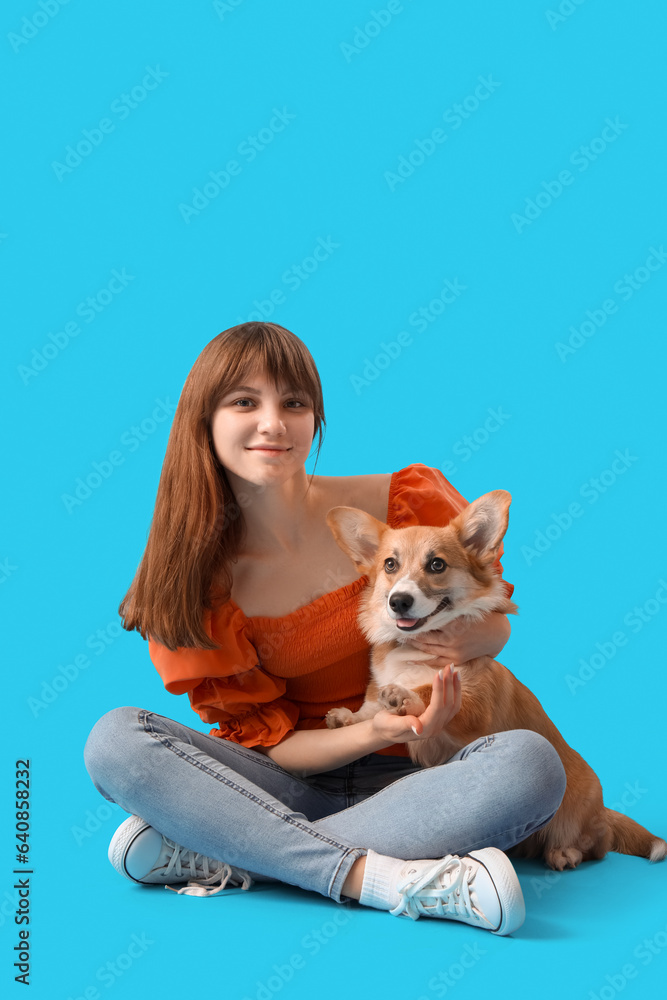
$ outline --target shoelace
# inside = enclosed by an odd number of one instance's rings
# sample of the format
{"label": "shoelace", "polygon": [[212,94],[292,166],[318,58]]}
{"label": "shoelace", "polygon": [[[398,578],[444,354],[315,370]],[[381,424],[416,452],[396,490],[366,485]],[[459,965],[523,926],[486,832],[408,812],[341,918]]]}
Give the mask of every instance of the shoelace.
{"label": "shoelace", "polygon": [[[468,922],[489,928],[489,922],[475,905],[471,897],[470,882],[473,876],[473,868],[460,859],[453,856],[447,856],[435,865],[426,869],[413,880],[409,875],[396,887],[401,899],[397,905],[389,912],[396,916],[406,914],[416,921],[421,915],[435,917],[453,916],[464,917]],[[438,887],[438,877],[447,873],[453,877],[446,887]]]}
{"label": "shoelace", "polygon": [[215,872],[210,871],[209,863],[211,859],[181,847],[165,837],[164,841],[173,851],[168,863],[163,868],[163,876],[167,879],[172,873],[179,878],[189,870],[191,877],[186,886],[177,889],[169,884],[166,888],[178,893],[199,896],[214,895],[220,892],[230,883],[235,887],[241,882],[241,888],[245,890],[251,886],[252,880],[247,872],[241,869],[235,868],[224,862],[215,862],[219,867]]}

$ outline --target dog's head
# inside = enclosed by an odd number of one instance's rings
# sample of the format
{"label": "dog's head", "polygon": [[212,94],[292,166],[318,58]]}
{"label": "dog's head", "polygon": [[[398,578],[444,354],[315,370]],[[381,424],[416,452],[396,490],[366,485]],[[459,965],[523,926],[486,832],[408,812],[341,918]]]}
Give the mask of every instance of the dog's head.
{"label": "dog's head", "polygon": [[511,496],[507,491],[495,490],[482,496],[469,505],[444,528],[421,526],[393,529],[362,510],[341,506],[329,509],[326,519],[339,547],[351,558],[360,572],[369,576],[369,584],[361,600],[359,621],[369,642],[406,641],[411,635],[439,628],[461,615],[479,619],[492,610],[515,611],[516,607],[507,599],[501,579],[492,568],[507,527]]}

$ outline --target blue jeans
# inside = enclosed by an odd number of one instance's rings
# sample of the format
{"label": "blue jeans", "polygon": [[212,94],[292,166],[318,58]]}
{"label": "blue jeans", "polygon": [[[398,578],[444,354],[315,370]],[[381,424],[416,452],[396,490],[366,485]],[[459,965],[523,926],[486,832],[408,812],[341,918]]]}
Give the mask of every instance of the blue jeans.
{"label": "blue jeans", "polygon": [[421,769],[407,757],[371,753],[347,765],[305,777],[295,777],[261,753],[193,729],[159,715],[129,706],[108,711],[94,726],[83,750],[86,767],[99,792],[183,847],[247,870],[254,877],[280,881],[316,891],[341,903],[341,891],[351,866],[369,850],[407,860],[465,854],[488,845],[506,850],[546,824],[555,813],[565,792],[565,773],[557,753],[545,738],[529,730],[514,730],[483,737],[463,748],[443,765]]}

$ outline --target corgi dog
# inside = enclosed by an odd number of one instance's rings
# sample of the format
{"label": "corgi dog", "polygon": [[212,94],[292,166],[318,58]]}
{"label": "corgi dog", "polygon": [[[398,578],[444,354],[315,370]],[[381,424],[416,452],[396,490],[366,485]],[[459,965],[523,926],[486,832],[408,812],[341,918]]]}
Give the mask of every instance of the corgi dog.
{"label": "corgi dog", "polygon": [[[472,502],[445,527],[412,526],[394,530],[361,509],[339,506],[328,511],[326,521],[340,547],[369,579],[360,601],[359,623],[371,647],[371,678],[362,707],[355,713],[344,707],[329,710],[325,722],[330,729],[345,726],[373,717],[381,708],[399,715],[422,715],[430,700],[435,669],[428,665],[432,655],[410,645],[410,636],[441,628],[462,615],[467,624],[482,620],[489,612],[518,613],[517,605],[507,598],[502,580],[492,567],[507,529],[511,495],[497,489]],[[464,746],[482,736],[513,729],[528,729],[543,735],[557,750],[567,775],[566,793],[556,814],[548,824],[512,849],[514,856],[543,857],[547,866],[555,870],[577,867],[582,860],[601,859],[609,850],[659,861],[667,855],[667,844],[625,815],[604,807],[600,782],[591,767],[571,748],[546,714],[537,698],[505,666],[488,656],[480,656],[457,666],[461,682],[461,708],[440,733],[407,744],[411,759],[425,768],[441,764]]]}

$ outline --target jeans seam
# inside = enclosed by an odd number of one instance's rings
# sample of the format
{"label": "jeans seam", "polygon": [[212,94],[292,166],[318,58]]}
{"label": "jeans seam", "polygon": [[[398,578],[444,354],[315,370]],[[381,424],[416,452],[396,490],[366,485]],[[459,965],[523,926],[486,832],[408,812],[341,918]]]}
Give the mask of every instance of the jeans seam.
{"label": "jeans seam", "polygon": [[[275,772],[284,773],[284,769],[263,754],[249,752],[251,748],[246,748],[242,744],[238,744],[231,740],[224,740],[220,737],[213,737],[209,734],[201,733],[208,738],[222,740],[232,747],[233,751],[246,759]],[[146,724],[142,719],[142,715],[147,722],[147,717],[158,714],[145,710],[141,710],[139,714],[139,720],[146,729]],[[290,776],[299,780],[293,775]],[[151,727],[151,732],[155,731]]]}
{"label": "jeans seam", "polygon": [[[350,848],[347,854],[341,857],[330,882],[328,890],[329,896],[338,902],[342,902],[341,898],[342,888],[347,877],[341,878],[339,874],[342,866],[349,856],[354,855],[350,869],[356,860],[367,855],[367,850],[360,848]],[[340,878],[341,884],[339,889],[336,885]]]}
{"label": "jeans seam", "polygon": [[[220,737],[213,737],[203,732],[202,735],[215,740],[220,740],[225,743],[231,748],[232,752],[237,754],[244,759],[267,769],[277,774],[288,774],[293,781],[297,782],[304,788],[313,788],[310,784],[300,776],[288,772],[269,758],[260,753],[253,754],[250,749],[231,740],[225,740]],[[156,732],[148,721],[148,716],[154,716],[159,714],[143,709],[139,713],[139,720],[146,730],[149,726],[152,734]]]}
{"label": "jeans seam", "polygon": [[322,835],[311,827],[306,826],[274,808],[254,794],[188,755],[173,745],[167,737],[154,731],[148,721],[148,715],[154,713],[142,712],[144,716],[142,724],[148,735],[179,756],[201,770],[260,805],[267,811],[291,825],[319,840],[346,853],[355,849],[348,845],[344,845]]}

